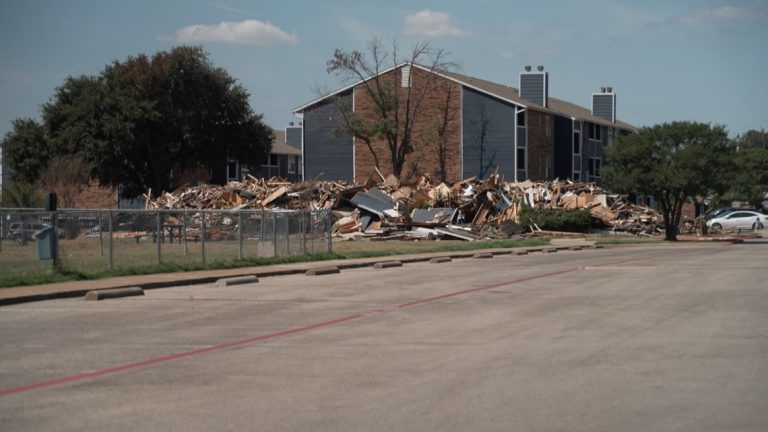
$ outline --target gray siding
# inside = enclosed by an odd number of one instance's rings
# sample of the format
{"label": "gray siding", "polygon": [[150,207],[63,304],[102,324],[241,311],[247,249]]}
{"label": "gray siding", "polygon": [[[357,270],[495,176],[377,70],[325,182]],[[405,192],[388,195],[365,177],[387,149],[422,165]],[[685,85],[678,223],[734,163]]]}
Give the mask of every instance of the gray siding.
{"label": "gray siding", "polygon": [[[334,97],[322,101],[304,111],[304,150],[303,159],[305,179],[313,179],[317,177],[326,180],[342,180],[353,181],[353,143],[352,138],[349,134],[338,135],[337,132],[340,115]],[[352,104],[352,92],[350,91],[338,96],[346,103]]]}
{"label": "gray siding", "polygon": [[288,126],[286,129],[286,135],[285,142],[289,145],[295,148],[300,149],[301,145],[302,126]]}
{"label": "gray siding", "polygon": [[463,178],[475,176],[486,179],[498,166],[500,173],[507,179],[515,179],[515,106],[470,89],[464,87],[463,94],[462,116],[463,146],[462,152],[463,158]]}
{"label": "gray siding", "polygon": [[593,115],[612,122],[615,120],[615,94],[593,94]]}
{"label": "gray siding", "polygon": [[542,106],[546,106],[547,88],[546,88],[548,84],[545,78],[546,73],[520,73],[520,96],[525,99]]}

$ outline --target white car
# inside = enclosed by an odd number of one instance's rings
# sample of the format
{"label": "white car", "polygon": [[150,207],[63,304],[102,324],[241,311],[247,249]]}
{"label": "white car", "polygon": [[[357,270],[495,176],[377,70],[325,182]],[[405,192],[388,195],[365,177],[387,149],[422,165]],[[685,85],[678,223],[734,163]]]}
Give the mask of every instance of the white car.
{"label": "white car", "polygon": [[743,229],[747,230],[754,229],[762,229],[768,226],[768,216],[755,211],[745,210],[735,210],[708,220],[706,223],[708,227],[714,231],[719,231],[725,229]]}

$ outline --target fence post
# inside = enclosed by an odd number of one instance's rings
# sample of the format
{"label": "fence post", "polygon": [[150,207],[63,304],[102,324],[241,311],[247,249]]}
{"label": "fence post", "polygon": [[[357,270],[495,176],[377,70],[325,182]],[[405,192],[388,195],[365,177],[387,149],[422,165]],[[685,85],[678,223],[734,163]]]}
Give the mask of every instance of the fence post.
{"label": "fence post", "polygon": [[259,217],[260,223],[260,235],[259,240],[262,242],[266,241],[265,240],[265,221],[264,217],[265,213],[263,209],[260,212],[260,219]]}
{"label": "fence post", "polygon": [[186,210],[182,210],[182,230],[184,249],[184,255],[187,256],[188,254],[187,236],[186,229]]}
{"label": "fence post", "polygon": [[272,212],[272,234],[273,256],[277,258],[277,241],[276,232],[277,214],[276,212]]}
{"label": "fence post", "polygon": [[206,264],[205,243],[206,232],[205,221],[205,215],[204,210],[201,210],[201,246],[202,264],[204,265]]}
{"label": "fence post", "polygon": [[305,225],[305,211],[302,210],[300,213],[300,253],[302,254],[306,254],[306,248]]}
{"label": "fence post", "polygon": [[331,214],[330,210],[328,210],[326,216],[326,220],[327,242],[327,252],[330,253],[332,252],[332,233]]}
{"label": "fence post", "polygon": [[157,264],[161,264],[161,248],[162,234],[161,219],[160,210],[157,210],[156,215],[156,246]]}
{"label": "fence post", "polygon": [[111,209],[108,213],[108,221],[109,237],[108,241],[109,249],[108,253],[109,257],[109,269],[111,272],[114,268],[113,261],[113,220],[112,213]]}
{"label": "fence post", "polygon": [[3,215],[1,211],[0,214],[0,252],[2,252],[2,243],[3,239],[5,232],[4,234]]}
{"label": "fence post", "polygon": [[291,228],[292,214],[285,214],[285,226],[286,248],[286,256],[290,256],[291,255],[290,248],[290,240]]}
{"label": "fence post", "polygon": [[53,248],[52,252],[53,256],[53,267],[54,271],[58,272],[60,263],[59,259],[58,228],[58,211],[55,210],[51,212],[53,235]]}
{"label": "fence post", "polygon": [[238,213],[238,219],[239,217],[238,223],[239,229],[238,229],[239,251],[239,260],[243,260],[243,220],[242,211],[241,209]]}
{"label": "fence post", "polygon": [[100,208],[98,212],[99,228],[99,256],[102,257],[104,256],[103,251],[103,238],[102,234],[104,226],[103,219],[102,211]]}

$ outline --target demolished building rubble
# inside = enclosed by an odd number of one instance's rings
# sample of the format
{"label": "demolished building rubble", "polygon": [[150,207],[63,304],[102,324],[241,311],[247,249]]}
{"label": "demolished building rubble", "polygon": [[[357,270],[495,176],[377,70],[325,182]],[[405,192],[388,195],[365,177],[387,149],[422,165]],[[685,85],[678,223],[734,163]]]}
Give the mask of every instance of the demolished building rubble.
{"label": "demolished building rubble", "polygon": [[434,182],[426,175],[411,184],[403,184],[393,175],[359,184],[349,184],[343,181],[310,181],[293,183],[280,178],[260,179],[249,175],[242,181],[219,185],[185,186],[152,199],[149,191],[145,196],[147,209],[199,209],[330,210],[334,218],[333,235],[353,239],[438,238],[469,240],[542,234],[538,226],[521,226],[520,213],[522,208],[566,210],[587,209],[596,225],[611,231],[643,235],[656,235],[663,232],[663,219],[657,210],[631,203],[626,196],[609,194],[594,183],[567,181],[541,181],[505,182],[497,173],[484,180],[470,178],[451,184]]}

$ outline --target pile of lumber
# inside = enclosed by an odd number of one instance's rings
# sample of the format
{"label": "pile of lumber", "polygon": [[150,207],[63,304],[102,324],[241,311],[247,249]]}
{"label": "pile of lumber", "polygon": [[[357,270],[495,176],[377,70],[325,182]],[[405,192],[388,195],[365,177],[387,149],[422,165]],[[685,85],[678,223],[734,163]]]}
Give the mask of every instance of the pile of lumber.
{"label": "pile of lumber", "polygon": [[521,226],[520,213],[523,206],[561,210],[588,209],[595,222],[610,230],[642,235],[655,235],[662,232],[662,219],[658,211],[629,202],[625,196],[609,194],[593,183],[565,181],[542,181],[506,182],[495,172],[485,180],[470,178],[450,184],[432,181],[429,176],[422,176],[415,182],[403,184],[393,175],[370,179],[361,184],[351,184],[341,181],[290,182],[279,178],[266,180],[248,176],[243,182],[231,182],[225,185],[207,185],[183,187],[152,199],[149,191],[145,196],[147,209],[276,209],[329,210],[334,216],[333,234],[345,238],[389,239],[394,238],[447,238],[469,240],[484,238],[505,238],[540,231],[539,227]]}

